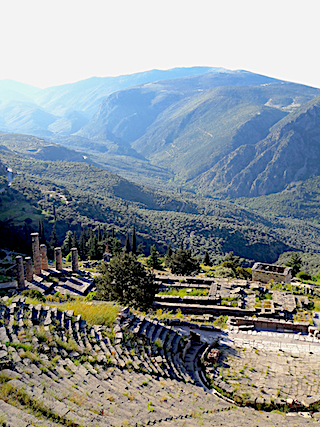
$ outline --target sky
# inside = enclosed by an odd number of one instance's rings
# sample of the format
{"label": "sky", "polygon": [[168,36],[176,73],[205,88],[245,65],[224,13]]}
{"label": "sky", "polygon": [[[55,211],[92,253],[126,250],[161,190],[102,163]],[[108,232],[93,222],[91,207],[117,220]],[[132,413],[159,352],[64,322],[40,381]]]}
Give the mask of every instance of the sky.
{"label": "sky", "polygon": [[94,76],[116,76],[154,69],[168,69],[176,67],[206,66],[221,67],[232,70],[241,69],[285,80],[304,84],[320,88],[319,32],[320,0],[192,0],[85,0],[8,0],[0,3],[0,79],[11,79],[43,88],[78,81]]}

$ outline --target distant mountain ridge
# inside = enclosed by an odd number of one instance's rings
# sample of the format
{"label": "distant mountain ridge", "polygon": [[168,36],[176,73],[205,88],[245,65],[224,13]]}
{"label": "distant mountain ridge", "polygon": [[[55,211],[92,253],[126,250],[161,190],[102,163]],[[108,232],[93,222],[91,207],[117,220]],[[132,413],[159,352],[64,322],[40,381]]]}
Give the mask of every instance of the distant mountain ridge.
{"label": "distant mountain ridge", "polygon": [[105,97],[115,92],[137,84],[191,76],[213,72],[223,72],[223,68],[201,67],[192,67],[190,68],[176,68],[169,70],[154,70],[128,75],[123,75],[115,77],[94,77],[73,83],[41,89],[25,84],[11,80],[0,80],[0,131],[7,132],[25,133],[53,140],[62,136],[73,134],[83,127],[96,111]]}
{"label": "distant mountain ridge", "polygon": [[[194,192],[216,197],[254,197],[282,191],[297,181],[320,175],[319,160],[319,109],[320,89],[283,81],[241,70],[234,71],[204,67],[194,67],[161,71],[157,70],[126,76],[88,79],[80,82],[41,90],[12,82],[9,86],[13,99],[6,92],[6,98],[1,99],[1,92],[5,86],[0,80],[0,132],[30,134],[80,152],[98,164],[131,180],[162,188],[183,187]],[[96,108],[96,113],[89,120],[89,116]],[[21,99],[15,96],[20,93]]]}
{"label": "distant mountain ridge", "polygon": [[259,196],[282,191],[290,184],[320,175],[319,161],[320,157],[320,96],[308,102],[292,113],[283,118],[272,127],[268,136],[254,146],[250,145],[243,145],[225,157],[211,169],[198,178],[198,187],[206,192],[219,190],[232,197],[251,196]]}

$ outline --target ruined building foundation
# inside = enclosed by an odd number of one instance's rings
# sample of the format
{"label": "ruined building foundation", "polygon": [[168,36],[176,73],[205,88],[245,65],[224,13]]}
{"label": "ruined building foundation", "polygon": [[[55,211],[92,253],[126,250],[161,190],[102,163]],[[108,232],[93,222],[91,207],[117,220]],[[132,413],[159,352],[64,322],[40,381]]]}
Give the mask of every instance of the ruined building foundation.
{"label": "ruined building foundation", "polygon": [[32,248],[34,267],[34,272],[36,275],[40,275],[41,273],[41,262],[40,258],[39,241],[39,233],[31,233],[32,244]]}

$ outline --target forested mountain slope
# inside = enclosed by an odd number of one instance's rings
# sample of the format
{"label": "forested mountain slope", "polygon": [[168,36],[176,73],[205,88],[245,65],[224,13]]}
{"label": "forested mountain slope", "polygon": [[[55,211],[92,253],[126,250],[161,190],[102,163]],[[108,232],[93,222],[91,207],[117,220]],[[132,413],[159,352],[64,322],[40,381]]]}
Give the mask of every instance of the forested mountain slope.
{"label": "forested mountain slope", "polygon": [[23,154],[29,157],[41,160],[50,160],[55,161],[60,160],[92,163],[92,161],[84,154],[74,150],[69,149],[58,144],[52,143],[36,137],[28,135],[5,133],[0,133],[0,150],[12,151],[14,153]]}
{"label": "forested mountain slope", "polygon": [[[275,131],[273,127],[287,116],[295,112],[299,115],[320,93],[318,89],[285,82],[271,82],[254,85],[250,84],[253,77],[240,72],[233,76],[233,82],[237,86],[223,86],[231,78],[227,72],[222,75],[218,73],[137,86],[114,94],[105,99],[96,115],[78,134],[87,138],[104,140],[107,131],[127,142],[153,165],[167,169],[174,174],[176,183],[185,184],[196,191],[211,194],[224,187],[232,178],[232,174],[224,166],[224,162],[232,161],[239,172],[247,165],[242,158],[251,160],[254,156],[252,146],[257,145]],[[288,119],[288,129],[295,124],[292,119]],[[308,149],[308,141],[306,149],[310,153],[313,148]],[[216,84],[221,86],[209,89]]]}
{"label": "forested mountain slope", "polygon": [[281,120],[271,128],[267,137],[254,145],[250,144],[244,144],[223,158],[213,168],[197,178],[195,185],[204,192],[214,192],[218,190],[232,197],[247,196],[258,196],[282,191],[289,185],[293,185],[314,176],[320,176],[320,96],[308,102]]}
{"label": "forested mountain slope", "polygon": [[179,246],[181,241],[197,255],[203,256],[207,250],[212,258],[217,260],[227,252],[233,250],[235,254],[250,260],[275,261],[281,253],[288,250],[319,251],[320,235],[320,226],[305,221],[281,219],[266,217],[231,203],[217,200],[205,199],[183,193],[174,193],[157,191],[132,183],[106,171],[86,164],[29,160],[11,152],[1,151],[1,159],[4,165],[12,167],[17,174],[10,188],[5,186],[0,195],[2,209],[1,214],[2,236],[7,236],[10,228],[17,241],[23,241],[25,233],[38,229],[38,221],[43,217],[48,240],[54,223],[58,234],[58,243],[62,244],[65,234],[69,230],[77,233],[78,239],[82,229],[89,226],[95,229],[100,225],[110,231],[114,228],[116,236],[124,243],[127,234],[135,222],[138,243],[143,243],[147,254],[153,243],[163,254],[170,242],[175,247]]}
{"label": "forested mountain slope", "polygon": [[[130,179],[161,188],[183,187],[194,192],[221,197],[255,196],[280,191],[297,180],[303,180],[318,174],[317,165],[318,154],[317,149],[318,104],[316,98],[320,96],[320,90],[302,85],[285,82],[241,70],[234,71],[204,67],[194,67],[162,71],[156,70],[125,76],[89,79],[75,83],[42,90],[15,82],[4,82],[0,82],[0,131],[35,135],[79,152],[94,163]],[[51,145],[43,159],[63,159]]]}

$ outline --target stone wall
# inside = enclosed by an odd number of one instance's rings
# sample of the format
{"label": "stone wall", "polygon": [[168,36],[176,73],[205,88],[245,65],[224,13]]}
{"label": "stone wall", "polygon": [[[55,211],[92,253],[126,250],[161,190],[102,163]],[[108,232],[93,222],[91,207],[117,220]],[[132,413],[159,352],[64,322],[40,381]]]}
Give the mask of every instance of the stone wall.
{"label": "stone wall", "polygon": [[264,283],[267,283],[271,281],[283,283],[290,283],[292,279],[292,269],[289,267],[276,266],[268,264],[260,263],[255,263],[252,269],[252,280]]}
{"label": "stone wall", "polygon": [[294,323],[283,320],[271,319],[258,318],[250,317],[237,317],[230,319],[230,324],[238,326],[248,325],[252,325],[256,328],[254,329],[270,330],[292,332],[301,332],[304,334],[308,334],[309,322],[296,322]]}

